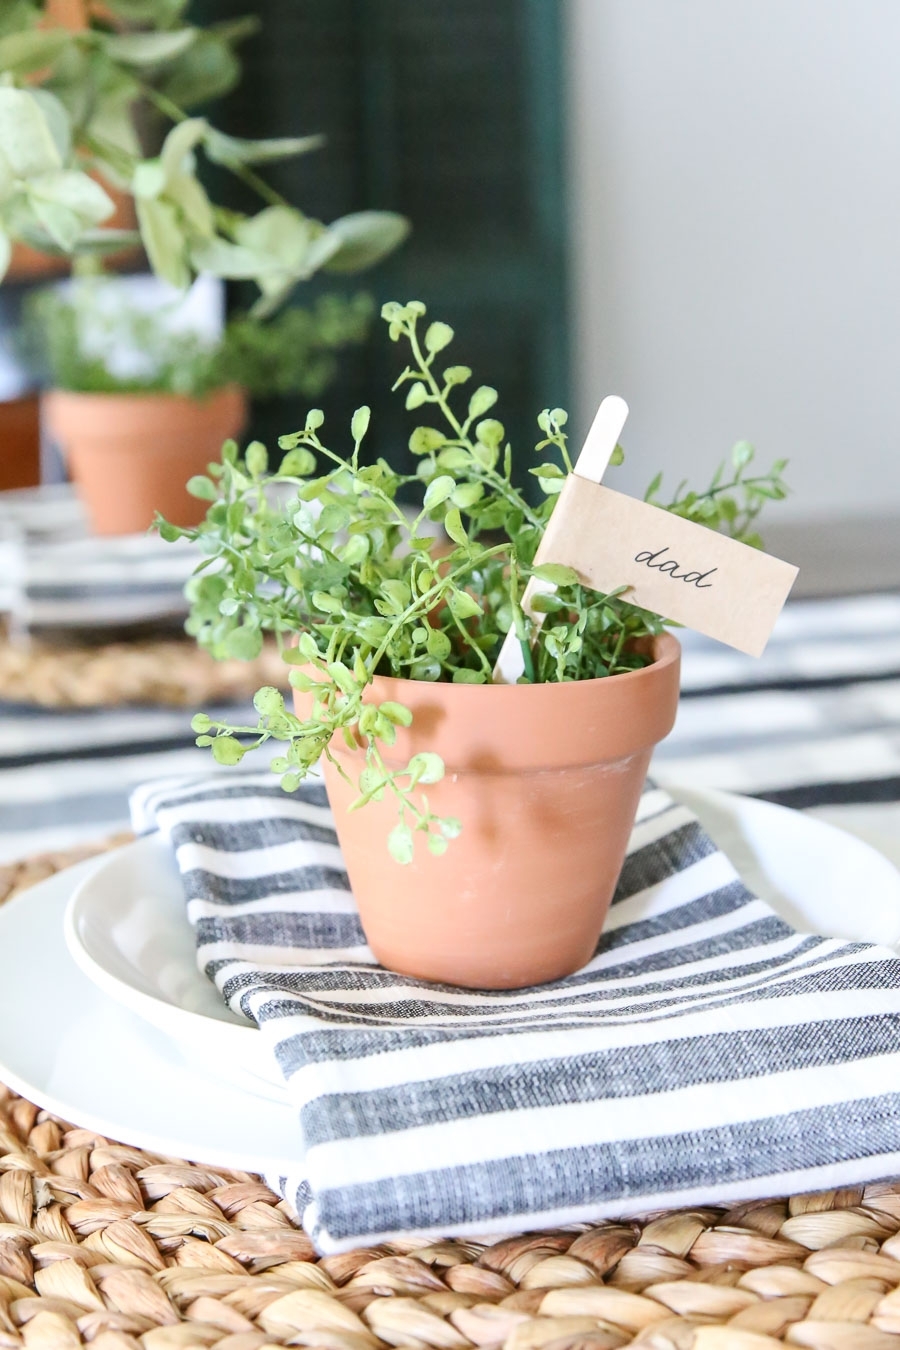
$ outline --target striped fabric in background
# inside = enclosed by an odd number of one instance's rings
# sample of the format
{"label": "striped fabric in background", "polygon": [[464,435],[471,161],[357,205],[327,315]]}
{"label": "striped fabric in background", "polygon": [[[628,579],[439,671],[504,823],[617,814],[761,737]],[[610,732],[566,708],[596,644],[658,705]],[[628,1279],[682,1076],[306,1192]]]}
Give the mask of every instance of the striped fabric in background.
{"label": "striped fabric in background", "polygon": [[167,544],[154,534],[101,537],[89,536],[82,507],[70,486],[62,485],[0,494],[0,616],[5,616],[13,633],[30,630],[119,628],[163,620],[180,620],[188,613],[183,588],[201,556],[190,541]]}
{"label": "striped fabric in background", "polygon": [[[757,661],[684,631],[683,696],[674,733],[658,750],[652,770],[659,781],[725,789],[804,809],[855,831],[900,862],[900,594],[880,594],[834,600],[797,601],[786,606],[764,657]],[[212,767],[208,752],[194,749],[189,710],[142,708],[58,712],[0,704],[0,862],[112,833],[127,827],[129,792],[155,775],[201,773]]]}
{"label": "striped fabric in background", "polygon": [[335,1252],[411,1230],[431,1234],[504,1232],[670,1207],[848,1185],[900,1173],[900,958],[888,948],[798,934],[750,891],[687,808],[648,783],[608,921],[594,959],[573,977],[529,990],[479,992],[434,985],[388,972],[374,963],[356,914],[321,783],[307,784],[289,798],[263,774],[240,774],[146,787],[133,799],[136,829],[158,828],[171,843],[182,875],[200,963],[232,1008],[256,1020],[282,1069],[298,1118],[296,1172],[270,1180],[296,1208],[321,1251]]}

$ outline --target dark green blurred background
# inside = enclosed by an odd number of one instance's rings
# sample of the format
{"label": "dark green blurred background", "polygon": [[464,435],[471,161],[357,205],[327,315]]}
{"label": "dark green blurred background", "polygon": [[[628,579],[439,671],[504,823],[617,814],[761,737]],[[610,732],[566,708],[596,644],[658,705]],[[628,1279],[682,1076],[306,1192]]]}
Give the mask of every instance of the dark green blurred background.
{"label": "dark green blurred background", "polygon": [[[569,391],[565,259],[566,216],[560,8],[555,0],[268,0],[250,6],[243,0],[200,0],[193,9],[204,22],[254,12],[262,29],[241,47],[246,74],[240,88],[215,109],[216,122],[229,132],[254,137],[322,132],[328,137],[324,150],[266,171],[270,182],[308,213],[324,220],[367,207],[398,210],[412,221],[412,237],[394,259],[360,278],[323,278],[298,290],[294,302],[303,303],[324,289],[369,290],[377,302],[418,298],[458,332],[449,359],[473,366],[476,381],[495,385],[502,395],[497,410],[527,466],[527,449],[537,438],[535,416],[543,406],[566,405]],[[352,408],[368,402],[374,413],[368,451],[404,465],[411,417],[389,390],[403,363],[378,318],[364,350],[341,355],[339,378],[321,401],[332,436],[346,426]],[[305,408],[299,400],[276,400],[255,407],[252,432],[267,443],[303,423]],[[253,299],[234,286],[229,303],[238,308]],[[255,210],[259,203],[234,195],[231,201]]]}

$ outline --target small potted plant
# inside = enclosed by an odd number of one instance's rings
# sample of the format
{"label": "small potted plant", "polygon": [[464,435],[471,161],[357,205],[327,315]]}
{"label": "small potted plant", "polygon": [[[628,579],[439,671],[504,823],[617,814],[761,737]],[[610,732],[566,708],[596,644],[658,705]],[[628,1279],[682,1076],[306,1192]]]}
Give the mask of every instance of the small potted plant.
{"label": "small potted plant", "polygon": [[[142,247],[156,276],[182,292],[198,274],[255,282],[260,291],[251,316],[259,321],[276,312],[296,286],[322,270],[354,272],[372,265],[392,251],[408,233],[407,223],[393,212],[361,210],[327,223],[311,218],[276,192],[259,173],[260,166],[317,149],[323,138],[314,135],[250,140],[228,136],[192,111],[229,92],[240,76],[237,46],[258,25],[255,18],[200,26],[187,20],[185,0],[46,0],[7,6],[0,19],[0,280],[22,246],[55,260],[90,260]],[[145,527],[150,513],[125,509],[148,458],[145,448],[136,459],[123,453],[111,430],[166,446],[151,509],[164,505],[159,493],[166,477],[184,482],[177,443],[200,445],[205,435],[216,442],[241,428],[244,399],[238,387],[211,386],[191,391],[167,408],[132,396],[175,390],[128,391],[128,402],[117,402],[116,390],[69,390],[92,398],[51,400],[47,407],[61,440],[71,440],[73,470],[90,495],[101,480],[109,499],[94,523],[105,533]],[[261,202],[255,215],[233,210],[211,198],[201,178],[204,160],[238,178]],[[102,468],[88,468],[84,448],[90,439],[104,444]],[[112,228],[117,209],[136,229]],[[118,499],[124,508],[120,517],[110,509]]]}
{"label": "small potted plant", "polygon": [[239,435],[245,423],[247,398],[296,393],[315,399],[334,374],[336,353],[349,344],[362,342],[368,330],[373,305],[369,297],[322,296],[311,308],[291,307],[263,322],[242,314],[232,318],[217,337],[185,321],[179,294],[160,304],[160,287],[152,287],[150,308],[137,303],[133,280],[81,278],[65,287],[34,292],[25,303],[27,343],[48,387],[41,400],[42,422],[62,454],[84,501],[94,534],[136,533],[148,529],[156,511],[182,526],[200,522],[206,505],[185,491],[185,479],[203,473],[225,439]]}
{"label": "small potted plant", "polygon": [[[621,866],[653,746],[672,729],[678,695],[680,646],[658,616],[585,587],[566,566],[535,567],[535,554],[570,465],[562,410],[542,411],[534,474],[544,499],[536,506],[512,482],[512,454],[502,423],[491,415],[498,393],[486,385],[468,392],[472,371],[443,357],[454,335],[444,322],[422,323],[426,307],[416,302],[384,306],[391,339],[409,343],[410,358],[398,381],[409,409],[427,414],[408,442],[419,463],[415,476],[400,476],[384,459],[364,464],[361,452],[370,414],[359,408],[351,422],[352,449],[341,455],[321,438],[322,413],[311,411],[302,430],[281,439],[288,453],[276,473],[269,474],[265,447],[252,442],[242,461],[233,442],[195,492],[212,500],[204,524],[190,532],[214,565],[192,580],[189,631],[216,656],[254,656],[266,630],[276,633],[294,691],[294,708],[271,686],[256,693],[257,726],[241,726],[197,716],[193,727],[220,764],[238,764],[248,750],[273,740],[284,743],[272,766],[289,792],[321,763],[347,872],[370,945],[382,964],[413,976],[474,987],[517,987],[559,978],[587,962],[595,947]],[[721,470],[705,492],[680,491],[666,509],[758,545],[752,523],[766,499],[784,496],[781,461],[766,475],[749,476],[750,446],[740,443],[730,473]],[[527,674],[514,686],[492,683],[493,663],[510,628],[522,644]],[[557,587],[536,599],[546,618],[539,630],[522,609],[523,588],[533,573]],[[418,501],[411,516],[398,499],[412,490]],[[436,544],[432,524],[441,523],[449,544]],[[160,521],[165,538],[186,533]],[[324,863],[322,885],[335,884]]]}

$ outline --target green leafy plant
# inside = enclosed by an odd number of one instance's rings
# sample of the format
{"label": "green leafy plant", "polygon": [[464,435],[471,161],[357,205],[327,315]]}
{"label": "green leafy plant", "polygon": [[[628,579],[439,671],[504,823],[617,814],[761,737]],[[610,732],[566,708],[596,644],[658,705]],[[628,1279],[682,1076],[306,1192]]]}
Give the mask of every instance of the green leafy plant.
{"label": "green leafy plant", "polygon": [[[236,45],[258,25],[253,17],[201,27],[186,21],[187,0],[83,0],[83,26],[73,31],[54,25],[51,4],[9,0],[0,9],[0,279],[6,272],[15,240],[49,254],[86,255],[115,252],[141,241],[156,274],[182,290],[198,272],[254,281],[261,291],[254,315],[273,313],[297,284],[320,270],[357,271],[379,261],[407,235],[407,222],[391,212],[361,211],[327,224],[309,217],[275,191],[260,174],[259,166],[316,149],[322,142],[319,136],[247,140],[228,136],[191,110],[229,91],[241,76]],[[251,217],[211,201],[197,174],[199,153],[240,179],[259,197],[263,207]],[[115,210],[108,188],[132,198],[140,233],[103,227]],[[170,127],[157,154],[145,154],[140,133],[150,117]]]}
{"label": "green leafy plant", "polygon": [[[308,700],[302,714],[287,709],[280,691],[267,686],[256,694],[257,725],[240,726],[198,715],[192,726],[221,764],[237,764],[248,750],[274,740],[285,745],[271,765],[291,791],[324,754],[345,773],[330,747],[333,736],[363,750],[355,808],[391,793],[397,802],[398,822],[389,839],[390,852],[402,863],[411,860],[416,833],[435,854],[443,852],[459,824],[432,815],[423,787],[440,780],[444,766],[436,754],[418,754],[400,771],[389,769],[381,751],[412,718],[403,704],[367,698],[374,675],[390,675],[415,680],[486,684],[505,634],[513,628],[523,648],[527,681],[552,682],[604,678],[641,667],[652,660],[642,640],[662,632],[664,620],[627,602],[620,590],[605,595],[584,587],[570,567],[534,564],[535,553],[571,464],[562,409],[540,413],[539,463],[531,469],[543,496],[536,505],[512,483],[513,454],[502,423],[490,414],[499,397],[489,385],[473,388],[470,368],[444,362],[454,331],[442,321],[422,325],[426,306],[416,301],[382,308],[391,339],[408,345],[410,358],[395,387],[405,391],[406,407],[428,417],[412,431],[408,445],[419,461],[415,475],[400,475],[383,459],[365,464],[361,451],[370,420],[367,407],[355,411],[350,426],[352,449],[340,454],[322,439],[323,414],[313,409],[303,429],[280,439],[287,453],[277,473],[268,473],[266,448],[254,441],[241,461],[235,443],[224,446],[222,461],[188,486],[196,496],[211,500],[205,523],[191,531],[158,522],[164,538],[194,538],[207,556],[189,585],[189,632],[216,657],[252,657],[260,651],[265,631],[274,633],[290,671],[290,684]],[[785,496],[781,460],[763,475],[750,476],[753,448],[741,442],[704,492],[680,490],[664,508],[750,543],[759,542],[751,527],[764,501]],[[559,588],[536,599],[548,619],[538,632],[521,607],[523,589],[533,573]],[[418,501],[412,512],[400,505],[399,493],[414,489]],[[660,478],[647,495],[656,502]]]}
{"label": "green leafy plant", "polygon": [[[172,331],[169,305],[149,311],[127,303],[129,297],[107,280],[82,277],[64,290],[58,287],[35,290],[24,302],[23,346],[47,385],[70,391],[96,393],[158,392],[201,397],[227,384],[238,383],[256,398],[295,394],[317,398],[334,376],[338,351],[362,342],[368,334],[374,303],[363,293],[349,299],[336,294],[323,296],[309,307],[289,306],[263,322],[242,314],[231,318],[217,342],[194,332]],[[138,368],[122,374],[122,353],[137,354]]]}

